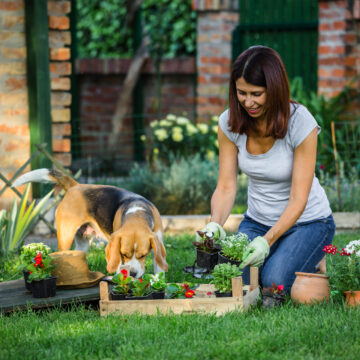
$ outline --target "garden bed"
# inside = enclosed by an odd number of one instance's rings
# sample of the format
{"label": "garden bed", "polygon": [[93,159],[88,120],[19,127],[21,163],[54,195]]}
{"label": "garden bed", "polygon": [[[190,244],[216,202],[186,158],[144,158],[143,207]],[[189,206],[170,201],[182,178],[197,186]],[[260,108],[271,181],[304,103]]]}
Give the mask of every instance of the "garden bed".
{"label": "garden bed", "polygon": [[[145,315],[155,315],[159,313],[165,314],[168,313],[178,314],[189,313],[198,313],[202,314],[215,313],[221,315],[227,312],[236,310],[241,311],[247,310],[251,305],[255,305],[259,297],[260,292],[258,284],[258,268],[250,268],[250,285],[242,286],[242,277],[232,278],[232,287],[233,297],[216,298],[214,294],[215,289],[212,284],[200,284],[196,291],[196,297],[189,299],[175,299],[153,300],[110,300],[109,291],[109,284],[105,281],[100,282],[100,315],[104,316],[112,313],[116,313],[120,315],[138,313]],[[207,295],[210,291],[212,295]]]}

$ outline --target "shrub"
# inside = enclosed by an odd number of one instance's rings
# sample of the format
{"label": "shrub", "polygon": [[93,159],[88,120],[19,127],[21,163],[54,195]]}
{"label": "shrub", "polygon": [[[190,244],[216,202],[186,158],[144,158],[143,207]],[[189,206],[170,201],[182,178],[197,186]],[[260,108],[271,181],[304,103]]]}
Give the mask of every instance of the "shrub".
{"label": "shrub", "polygon": [[155,120],[150,123],[151,155],[151,159],[158,159],[165,161],[174,160],[168,156],[183,157],[188,157],[198,153],[202,159],[206,158],[210,160],[215,158],[218,153],[218,142],[217,138],[218,124],[218,117],[214,116],[211,119],[209,124],[205,123],[194,124],[187,118],[183,116],[177,116],[170,114],[164,119]]}

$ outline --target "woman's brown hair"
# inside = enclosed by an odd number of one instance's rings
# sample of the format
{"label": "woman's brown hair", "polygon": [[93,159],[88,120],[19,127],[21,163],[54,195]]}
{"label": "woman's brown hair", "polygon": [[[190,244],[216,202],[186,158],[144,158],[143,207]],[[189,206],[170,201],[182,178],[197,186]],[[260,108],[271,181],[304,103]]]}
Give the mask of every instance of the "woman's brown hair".
{"label": "woman's brown hair", "polygon": [[267,92],[266,109],[266,117],[267,121],[266,132],[266,136],[271,136],[275,138],[281,138],[285,137],[287,131],[290,114],[290,95],[289,84],[284,64],[276,51],[268,47],[262,46],[253,46],[241,53],[234,63],[231,72],[229,91],[229,104],[230,112],[229,127],[232,132],[243,134],[252,131],[256,132],[256,121],[251,117],[247,113],[240,104],[237,97],[236,81],[242,77],[247,83],[258,86],[265,87]]}

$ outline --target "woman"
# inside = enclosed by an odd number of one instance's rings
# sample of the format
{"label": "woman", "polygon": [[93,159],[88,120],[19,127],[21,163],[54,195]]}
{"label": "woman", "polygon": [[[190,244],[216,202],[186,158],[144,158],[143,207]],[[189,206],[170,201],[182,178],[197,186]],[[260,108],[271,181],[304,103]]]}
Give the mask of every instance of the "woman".
{"label": "woman", "polygon": [[316,272],[316,266],[323,257],[323,247],[331,243],[335,232],[335,226],[326,194],[315,176],[317,138],[320,128],[314,118],[304,106],[290,100],[289,86],[285,68],[279,56],[273,49],[262,46],[254,46],[243,52],[234,63],[230,77],[229,109],[220,115],[218,132],[219,148],[219,176],[217,186],[211,200],[211,221],[202,231],[213,231],[220,239],[226,235],[222,227],[231,212],[236,193],[238,167],[249,177],[248,194],[248,209],[239,227],[239,232],[246,233],[251,241],[247,250],[253,249],[241,266],[260,266],[260,280],[263,287],[282,284],[288,292],[295,279],[295,271]]}

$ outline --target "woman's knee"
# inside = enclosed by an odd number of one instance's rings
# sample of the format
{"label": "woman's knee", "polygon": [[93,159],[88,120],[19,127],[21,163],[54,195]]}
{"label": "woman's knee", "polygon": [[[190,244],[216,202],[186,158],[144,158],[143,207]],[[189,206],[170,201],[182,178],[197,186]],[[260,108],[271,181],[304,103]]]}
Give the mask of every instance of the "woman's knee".
{"label": "woman's knee", "polygon": [[272,269],[268,269],[265,267],[261,272],[261,283],[262,287],[272,287],[274,283],[276,286],[283,285],[286,292],[290,292],[290,290],[295,279],[295,273],[290,271],[286,271],[286,269],[278,269],[276,270]]}

